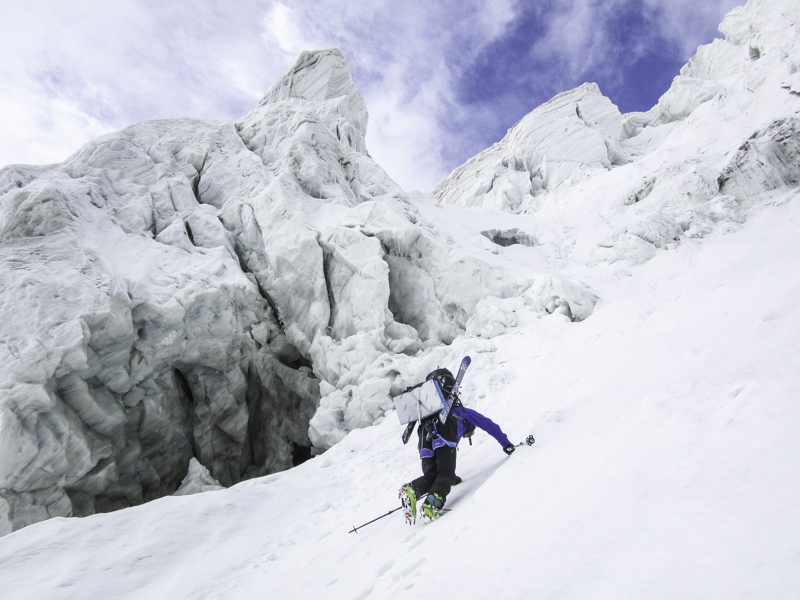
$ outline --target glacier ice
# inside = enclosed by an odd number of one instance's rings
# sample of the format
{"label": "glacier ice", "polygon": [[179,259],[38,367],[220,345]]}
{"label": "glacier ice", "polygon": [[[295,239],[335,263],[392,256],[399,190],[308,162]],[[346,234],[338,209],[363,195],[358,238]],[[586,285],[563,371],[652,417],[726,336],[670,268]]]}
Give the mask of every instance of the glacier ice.
{"label": "glacier ice", "polygon": [[535,307],[537,311],[549,314],[562,314],[574,322],[582,321],[590,317],[593,312],[599,297],[586,286],[571,280],[563,278],[557,278],[550,275],[542,275],[536,279],[532,285],[523,295],[525,304]]}
{"label": "glacier ice", "polygon": [[743,143],[720,175],[718,181],[721,191],[740,198],[748,197],[765,190],[771,190],[786,186],[794,187],[800,184],[800,119],[793,117],[777,119],[764,130],[755,132],[748,140]]}
{"label": "glacier ice", "polygon": [[183,495],[188,495],[210,491],[224,489],[211,475],[206,467],[203,466],[196,458],[192,457],[189,462],[187,474],[174,494],[178,496]]}
{"label": "glacier ice", "polygon": [[470,315],[484,295],[518,295],[526,286],[475,259],[465,259],[422,218],[403,192],[366,153],[367,110],[339,50],[307,51],[252,111],[235,123],[181,119],[144,122],[92,141],[61,164],[38,167],[16,165],[0,170],[0,364],[0,528],[4,533],[52,516],[85,515],[132,505],[181,490],[196,489],[201,466],[222,486],[292,466],[297,447],[329,448],[352,429],[374,424],[391,408],[391,387],[409,385],[411,355],[463,335]]}
{"label": "glacier ice", "polygon": [[467,206],[479,206],[516,212],[530,206],[536,196],[556,189],[578,171],[584,169],[609,168],[621,159],[619,144],[622,133],[622,116],[616,106],[602,94],[596,84],[590,83],[559,95],[531,112],[517,123],[500,142],[469,160],[436,186],[434,193],[440,201]]}

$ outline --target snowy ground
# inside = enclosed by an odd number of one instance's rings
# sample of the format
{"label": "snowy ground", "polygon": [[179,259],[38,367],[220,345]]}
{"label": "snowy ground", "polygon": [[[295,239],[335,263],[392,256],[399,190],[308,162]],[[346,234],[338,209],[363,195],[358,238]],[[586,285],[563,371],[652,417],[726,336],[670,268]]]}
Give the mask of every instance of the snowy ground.
{"label": "snowy ground", "polygon": [[[797,598],[800,587],[800,379],[795,362],[800,354],[799,193],[784,193],[752,213],[745,225],[721,227],[703,240],[687,240],[638,267],[617,265],[565,274],[587,282],[601,298],[592,317],[577,324],[560,315],[536,316],[519,297],[502,301],[515,310],[517,326],[494,339],[458,338],[448,349],[445,365],[454,368],[465,353],[474,358],[462,393],[465,403],[495,419],[515,442],[533,432],[537,443],[507,458],[492,438],[478,432],[473,446],[461,444],[458,471],[465,481],[447,499],[453,511],[437,522],[408,528],[398,512],[353,534],[348,530],[398,506],[397,487],[420,472],[414,448],[400,443],[401,427],[391,413],[382,424],[350,433],[341,444],[297,468],[215,492],[162,499],[130,509],[78,519],[55,518],[0,538],[0,582],[3,598],[400,598],[411,594],[471,598],[670,598]],[[462,226],[484,227],[484,212],[428,204],[422,212],[446,211],[456,238]],[[523,270],[536,262],[532,248],[502,248],[494,259],[507,267],[510,258]]]}

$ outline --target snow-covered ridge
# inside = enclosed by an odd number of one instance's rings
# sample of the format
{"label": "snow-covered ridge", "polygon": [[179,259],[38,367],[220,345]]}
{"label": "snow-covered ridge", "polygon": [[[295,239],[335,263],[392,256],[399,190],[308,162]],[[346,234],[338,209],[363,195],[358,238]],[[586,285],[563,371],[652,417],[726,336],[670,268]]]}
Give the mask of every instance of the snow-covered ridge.
{"label": "snow-covered ridge", "polygon": [[[466,162],[436,186],[434,192],[440,201],[465,206],[482,207],[538,216],[544,229],[554,221],[562,226],[563,235],[543,250],[560,262],[566,254],[583,264],[620,261],[637,264],[652,258],[658,249],[672,247],[687,237],[702,237],[723,222],[734,227],[746,218],[754,195],[770,189],[796,185],[800,174],[797,158],[795,116],[800,110],[800,52],[797,3],[786,0],[754,0],[727,15],[720,28],[726,38],[701,47],[651,111],[624,115],[591,83],[562,94],[534,110],[513,127],[500,142]],[[537,238],[536,225],[526,233]]]}
{"label": "snow-covered ridge", "polygon": [[[260,102],[259,107],[292,98],[316,102],[333,101],[330,106],[317,111],[326,119],[329,130],[336,131],[337,138],[362,153],[366,152],[365,138],[368,121],[367,108],[350,75],[341,52],[337,48],[314,52],[303,52],[289,72],[278,80]],[[329,121],[333,115],[336,121]]]}
{"label": "snow-covered ridge", "polygon": [[622,130],[622,119],[618,109],[603,95],[596,84],[588,83],[573,90],[560,94],[522,118],[501,141],[469,160],[434,188],[434,194],[443,202],[517,212],[538,195],[556,189],[581,167],[609,169],[619,158],[618,146]]}

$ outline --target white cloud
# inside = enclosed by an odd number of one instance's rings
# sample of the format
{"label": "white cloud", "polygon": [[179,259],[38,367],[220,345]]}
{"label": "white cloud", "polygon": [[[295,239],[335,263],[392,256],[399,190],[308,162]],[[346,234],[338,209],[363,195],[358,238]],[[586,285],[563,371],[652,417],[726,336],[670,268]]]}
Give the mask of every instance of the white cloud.
{"label": "white cloud", "polygon": [[711,31],[722,37],[716,30],[723,17],[735,7],[745,4],[745,0],[705,0],[701,3],[694,0],[644,0],[647,5],[659,10],[660,17],[657,23],[661,34],[666,38],[675,41],[681,49],[682,56],[687,59],[694,55],[699,44],[698,40],[702,39]]}
{"label": "white cloud", "polygon": [[304,50],[316,48],[318,41],[305,35],[294,11],[281,2],[276,2],[264,18],[265,36],[267,43],[274,42],[282,52],[295,57]]}
{"label": "white cloud", "polygon": [[42,164],[61,162],[76,150],[78,146],[113,129],[87,114],[78,105],[63,98],[49,98],[43,88],[22,90],[24,89],[3,87],[0,91],[0,129],[2,136],[0,147],[0,165],[15,163]]}
{"label": "white cloud", "polygon": [[[4,2],[0,11],[0,163],[60,160],[96,135],[143,119],[184,116],[234,120],[251,108],[304,49],[338,46],[344,51],[371,114],[368,145],[375,158],[407,189],[428,189],[447,172],[453,146],[474,148],[488,124],[502,123],[504,106],[461,103],[458,87],[462,76],[486,47],[512,29],[520,12],[537,6],[525,0],[464,0],[391,2],[384,0],[355,3],[342,0],[242,0],[230,4],[211,0],[114,0],[29,0],[25,3]],[[574,78],[603,62],[609,53],[607,32],[597,26],[607,14],[630,0],[562,0],[550,16],[546,34],[536,43],[535,52],[564,64],[563,78]],[[710,0],[699,5],[691,0],[644,0],[650,9],[660,11],[659,32],[689,49],[710,20],[716,23],[735,0]]]}
{"label": "white cloud", "polygon": [[448,133],[439,122],[437,112],[440,103],[439,99],[447,85],[429,76],[425,85],[408,98],[406,94],[406,87],[402,84],[403,68],[397,66],[386,72],[380,83],[370,87],[366,95],[370,118],[367,140],[369,150],[374,159],[385,168],[389,174],[409,190],[415,189],[428,190],[447,173],[441,158],[443,144],[447,143]]}
{"label": "white cloud", "polygon": [[566,68],[561,74],[565,81],[572,81],[580,77],[608,52],[609,46],[606,40],[606,31],[600,26],[604,20],[605,14],[616,9],[618,1],[603,2],[594,0],[579,0],[561,5],[549,18],[547,33],[534,45],[533,56],[540,60],[556,60]]}
{"label": "white cloud", "polygon": [[[42,114],[57,113],[59,103],[72,106],[86,117],[85,135],[80,135],[77,119],[72,143],[75,147],[96,131],[95,121],[115,129],[146,118],[189,116],[212,118],[233,118],[241,115],[261,97],[273,80],[285,70],[288,62],[278,50],[267,47],[259,37],[263,9],[260,2],[247,0],[237,3],[235,12],[221,13],[212,2],[186,2],[152,3],[147,0],[117,0],[110,2],[83,0],[63,0],[57,3],[34,0],[2,7],[3,34],[0,38],[0,87],[5,91],[6,101],[32,104],[30,120],[35,128]],[[14,148],[5,140],[3,156],[27,154],[17,138]],[[44,139],[60,129],[46,128],[43,123],[39,132]],[[52,103],[51,111],[39,107]]]}

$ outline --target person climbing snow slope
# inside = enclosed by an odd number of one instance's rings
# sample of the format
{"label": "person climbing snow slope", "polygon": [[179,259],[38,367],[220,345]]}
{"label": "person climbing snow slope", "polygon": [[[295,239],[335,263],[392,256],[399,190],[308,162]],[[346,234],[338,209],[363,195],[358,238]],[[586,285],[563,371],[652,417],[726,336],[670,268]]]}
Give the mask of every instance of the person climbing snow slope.
{"label": "person climbing snow slope", "polygon": [[[418,500],[426,496],[420,508],[420,516],[432,520],[441,516],[446,499],[453,485],[461,481],[456,475],[457,447],[462,437],[471,437],[477,427],[484,430],[497,440],[508,456],[514,452],[515,447],[498,425],[477,411],[464,407],[456,393],[454,399],[453,406],[444,423],[440,422],[438,412],[422,419],[418,432],[419,438],[418,447],[423,475],[400,487],[399,496],[405,510],[406,521],[411,525],[416,521]],[[426,377],[426,381],[436,379],[444,394],[451,395],[456,380],[448,369],[442,368],[432,372]]]}

